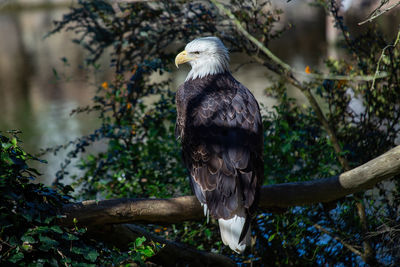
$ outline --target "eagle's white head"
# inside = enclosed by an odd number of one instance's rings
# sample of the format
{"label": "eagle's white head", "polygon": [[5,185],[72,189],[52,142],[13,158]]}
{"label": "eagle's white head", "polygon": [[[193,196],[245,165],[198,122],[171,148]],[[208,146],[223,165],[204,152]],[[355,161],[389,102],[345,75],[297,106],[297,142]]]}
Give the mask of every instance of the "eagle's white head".
{"label": "eagle's white head", "polygon": [[229,70],[229,54],[227,48],[223,44],[219,38],[215,37],[202,37],[204,38],[199,38],[192,41],[186,45],[185,50],[181,52],[176,56],[175,61],[176,66],[188,62],[190,63],[192,68],[187,77],[186,81],[191,79],[202,78],[206,76],[225,72]]}

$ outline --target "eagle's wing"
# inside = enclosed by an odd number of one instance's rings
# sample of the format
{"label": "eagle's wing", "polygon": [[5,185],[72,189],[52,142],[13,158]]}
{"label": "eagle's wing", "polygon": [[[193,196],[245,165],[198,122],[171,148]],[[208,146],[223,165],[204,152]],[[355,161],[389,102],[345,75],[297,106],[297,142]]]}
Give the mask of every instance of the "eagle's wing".
{"label": "eagle's wing", "polygon": [[[258,187],[262,180],[263,173],[262,152],[263,142],[261,118],[258,105],[254,97],[249,90],[236,81],[230,81],[229,88],[211,88],[191,99],[187,105],[184,129],[177,127],[180,132],[184,133],[186,137],[182,140],[183,150],[183,157],[192,177],[192,186],[199,201],[207,205],[210,212],[215,218],[229,219],[245,208],[246,212],[250,214],[258,192]],[[241,215],[247,217],[246,213]]]}

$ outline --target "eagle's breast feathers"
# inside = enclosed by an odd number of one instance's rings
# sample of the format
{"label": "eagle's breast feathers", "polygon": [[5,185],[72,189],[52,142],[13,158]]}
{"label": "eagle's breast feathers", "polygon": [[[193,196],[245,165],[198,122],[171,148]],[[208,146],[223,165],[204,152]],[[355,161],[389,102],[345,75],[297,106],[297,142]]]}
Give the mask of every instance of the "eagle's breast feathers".
{"label": "eagle's breast feathers", "polygon": [[233,217],[237,209],[242,206],[250,210],[255,202],[258,185],[262,179],[262,131],[261,118],[258,105],[250,91],[235,80],[229,72],[208,76],[204,78],[187,81],[179,88],[176,97],[178,113],[176,128],[177,135],[181,137],[184,161],[192,179],[192,186],[198,198],[202,203],[207,204],[211,215],[217,218],[229,219]]}

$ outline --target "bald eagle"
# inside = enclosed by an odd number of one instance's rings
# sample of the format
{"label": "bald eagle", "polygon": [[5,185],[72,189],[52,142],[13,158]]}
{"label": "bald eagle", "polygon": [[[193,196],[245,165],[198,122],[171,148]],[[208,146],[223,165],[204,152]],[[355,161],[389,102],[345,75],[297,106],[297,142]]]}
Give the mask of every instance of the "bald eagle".
{"label": "bald eagle", "polygon": [[184,51],[180,52],[175,59],[176,66],[189,61],[192,68],[185,81],[178,89],[176,96],[177,117],[175,135],[181,139],[183,160],[190,174],[191,186],[196,196],[204,208],[205,212],[218,219],[222,241],[237,253],[242,253],[251,240],[250,222],[259,197],[259,189],[263,179],[263,135],[261,118],[258,104],[252,93],[232,76],[229,70],[229,56],[228,51],[218,37],[206,37],[196,39],[187,44]]}

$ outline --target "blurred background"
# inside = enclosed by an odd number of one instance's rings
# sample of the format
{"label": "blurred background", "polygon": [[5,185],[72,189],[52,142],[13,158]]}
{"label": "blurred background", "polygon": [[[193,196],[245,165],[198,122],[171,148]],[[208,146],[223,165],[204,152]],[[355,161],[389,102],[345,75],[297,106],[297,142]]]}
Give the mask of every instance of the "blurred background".
{"label": "blurred background", "polygon": [[[61,32],[46,39],[46,34],[52,29],[54,20],[59,20],[76,1],[38,0],[14,1],[0,0],[0,131],[15,129],[22,130],[21,138],[24,142],[23,147],[32,154],[38,153],[40,149],[63,144],[75,138],[89,133],[99,125],[95,114],[72,116],[68,115],[76,107],[89,105],[96,89],[94,85],[110,79],[109,59],[102,57],[97,73],[86,71],[84,63],[85,53],[82,47],[72,42],[73,32]],[[314,68],[320,67],[324,59],[328,57],[339,58],[345,56],[335,42],[338,34],[323,9],[311,5],[312,1],[282,1],[274,0],[272,6],[283,10],[279,27],[290,27],[284,35],[271,43],[270,48],[277,55],[296,69],[303,70],[307,66]],[[232,69],[235,77],[251,90],[263,105],[272,106],[275,102],[265,94],[268,74],[266,70],[255,65],[250,64],[236,71],[237,67],[248,60],[242,56],[233,54],[232,59]],[[364,20],[380,1],[356,0],[342,2],[343,14],[351,32],[356,34],[365,28],[356,24]],[[377,19],[377,24],[390,37],[396,33],[399,20],[396,9]],[[52,178],[59,167],[60,158],[64,156],[62,151],[58,156],[46,155],[49,164],[38,166],[43,175],[42,182],[51,183]],[[173,81],[171,88],[176,88],[185,79],[188,69],[184,67],[169,74]],[[300,98],[295,89],[291,91],[292,96]],[[96,149],[102,149],[100,144]]]}

